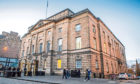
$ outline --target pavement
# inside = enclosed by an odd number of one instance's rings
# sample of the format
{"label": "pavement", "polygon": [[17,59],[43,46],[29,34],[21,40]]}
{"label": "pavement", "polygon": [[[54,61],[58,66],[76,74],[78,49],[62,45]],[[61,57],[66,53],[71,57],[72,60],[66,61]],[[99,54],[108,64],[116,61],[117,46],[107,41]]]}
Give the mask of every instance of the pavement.
{"label": "pavement", "polygon": [[0,77],[0,84],[140,84],[140,80],[117,80],[115,81],[107,79],[91,78],[91,80],[86,81],[85,82],[84,77],[78,78],[72,78],[66,79],[62,79],[62,76],[30,76],[32,77],[28,76],[21,76],[23,77],[8,78]]}
{"label": "pavement", "polygon": [[120,84],[140,84],[140,80],[119,80]]}

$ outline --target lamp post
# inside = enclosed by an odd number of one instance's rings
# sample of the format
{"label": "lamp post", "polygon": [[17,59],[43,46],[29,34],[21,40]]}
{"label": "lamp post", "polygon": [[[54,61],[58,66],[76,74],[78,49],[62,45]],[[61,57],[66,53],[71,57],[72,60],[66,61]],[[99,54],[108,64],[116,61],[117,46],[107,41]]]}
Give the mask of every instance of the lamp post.
{"label": "lamp post", "polygon": [[[5,64],[4,71],[3,77],[4,75],[5,77],[5,71],[8,59],[7,57]],[[8,47],[6,46],[4,46],[3,49],[4,52],[7,52],[8,51]]]}

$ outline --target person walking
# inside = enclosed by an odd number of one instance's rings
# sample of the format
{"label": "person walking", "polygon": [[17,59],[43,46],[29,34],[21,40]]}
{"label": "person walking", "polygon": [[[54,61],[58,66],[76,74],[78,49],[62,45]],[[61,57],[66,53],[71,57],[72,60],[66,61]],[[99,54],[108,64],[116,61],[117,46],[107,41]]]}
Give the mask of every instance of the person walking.
{"label": "person walking", "polygon": [[66,69],[64,69],[63,72],[63,77],[61,78],[65,79],[63,78],[67,79],[66,72],[67,74]]}
{"label": "person walking", "polygon": [[85,81],[89,80],[88,79],[88,69],[86,69],[86,72]]}
{"label": "person walking", "polygon": [[88,80],[90,80],[91,71],[89,69],[88,72]]}
{"label": "person walking", "polygon": [[70,78],[70,70],[68,69],[67,68],[66,73],[67,78]]}

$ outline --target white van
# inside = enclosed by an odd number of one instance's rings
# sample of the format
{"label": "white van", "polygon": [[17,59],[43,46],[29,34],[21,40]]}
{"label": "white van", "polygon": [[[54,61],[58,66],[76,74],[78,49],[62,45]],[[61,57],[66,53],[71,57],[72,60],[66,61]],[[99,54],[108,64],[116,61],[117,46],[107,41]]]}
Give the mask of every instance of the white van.
{"label": "white van", "polygon": [[120,73],[118,77],[118,79],[123,79],[127,80],[128,78],[128,77],[127,73]]}

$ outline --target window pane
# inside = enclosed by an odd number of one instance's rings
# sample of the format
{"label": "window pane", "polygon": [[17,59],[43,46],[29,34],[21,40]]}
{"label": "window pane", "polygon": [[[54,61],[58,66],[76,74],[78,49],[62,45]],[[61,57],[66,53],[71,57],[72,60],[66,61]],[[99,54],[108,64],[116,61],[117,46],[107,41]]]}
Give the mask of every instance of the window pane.
{"label": "window pane", "polygon": [[62,28],[59,28],[59,33],[62,32]]}
{"label": "window pane", "polygon": [[50,41],[47,41],[47,45],[46,50],[49,51],[50,49]]}
{"label": "window pane", "polygon": [[107,51],[106,47],[106,43],[104,43],[104,50],[105,54]]}
{"label": "window pane", "polygon": [[94,24],[93,27],[93,31],[95,34],[96,30]]}
{"label": "window pane", "polygon": [[40,43],[40,48],[39,53],[42,53],[42,43]]}
{"label": "window pane", "polygon": [[98,61],[96,61],[96,70],[98,67]]}
{"label": "window pane", "polygon": [[79,60],[76,60],[76,68],[82,68],[82,66],[81,59],[77,59]]}
{"label": "window pane", "polygon": [[29,47],[27,47],[26,54],[27,56],[29,53]]}
{"label": "window pane", "polygon": [[48,31],[48,35],[52,34],[50,33],[52,32]]}
{"label": "window pane", "polygon": [[32,45],[32,55],[34,52],[34,45]]}
{"label": "window pane", "polygon": [[109,72],[109,68],[108,61],[106,64],[107,68],[107,72]]}
{"label": "window pane", "polygon": [[58,42],[58,51],[62,51],[62,39],[59,39]]}
{"label": "window pane", "polygon": [[77,37],[76,40],[76,49],[80,49],[81,47],[81,37]]}
{"label": "window pane", "polygon": [[80,24],[77,24],[75,28],[77,30],[75,31],[80,31],[81,29],[81,28]]}
{"label": "window pane", "polygon": [[94,49],[96,49],[97,45],[96,43],[96,39],[94,37],[93,41],[94,45]]}
{"label": "window pane", "polygon": [[24,49],[22,52],[22,57],[24,57]]}

